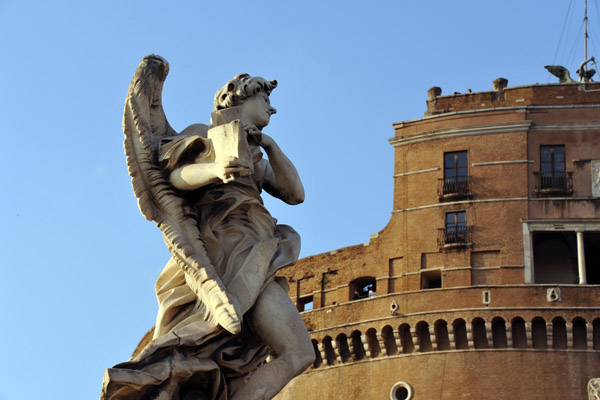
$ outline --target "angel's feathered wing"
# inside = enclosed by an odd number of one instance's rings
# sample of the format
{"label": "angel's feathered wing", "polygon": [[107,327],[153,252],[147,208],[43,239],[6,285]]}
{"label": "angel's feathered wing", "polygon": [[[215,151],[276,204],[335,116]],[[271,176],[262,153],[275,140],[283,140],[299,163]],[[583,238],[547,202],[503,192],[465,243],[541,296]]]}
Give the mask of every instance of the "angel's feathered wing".
{"label": "angel's feathered wing", "polygon": [[155,221],[161,230],[167,247],[185,273],[187,283],[198,297],[202,300],[221,326],[228,331],[235,334],[241,330],[241,315],[238,311],[234,300],[228,293],[207,256],[197,225],[197,217],[192,207],[175,190],[159,168],[157,159],[158,145],[161,138],[176,135],[166,119],[162,105],[162,87],[168,73],[169,66],[167,60],[155,55],[149,55],[142,60],[131,82],[126,99],[123,124],[125,154],[134,192],[141,212],[147,220]]}

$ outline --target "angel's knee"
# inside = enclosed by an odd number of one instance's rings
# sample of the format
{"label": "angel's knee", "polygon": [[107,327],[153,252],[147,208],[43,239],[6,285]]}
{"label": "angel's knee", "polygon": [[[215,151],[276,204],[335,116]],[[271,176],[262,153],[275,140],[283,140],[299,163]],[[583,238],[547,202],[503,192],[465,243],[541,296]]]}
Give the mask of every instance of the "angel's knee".
{"label": "angel's knee", "polygon": [[316,356],[311,342],[309,338],[297,338],[301,340],[294,342],[294,346],[283,349],[285,350],[277,357],[283,360],[293,373],[293,377],[301,373],[312,364],[314,363]]}

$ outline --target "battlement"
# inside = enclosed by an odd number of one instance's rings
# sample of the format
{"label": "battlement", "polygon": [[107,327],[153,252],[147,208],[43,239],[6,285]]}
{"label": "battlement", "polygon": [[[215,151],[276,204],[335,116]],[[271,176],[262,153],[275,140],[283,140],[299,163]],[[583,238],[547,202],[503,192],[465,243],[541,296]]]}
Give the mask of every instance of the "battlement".
{"label": "battlement", "polygon": [[552,106],[600,104],[600,83],[593,82],[587,83],[557,84],[539,84],[513,87],[508,88],[506,79],[500,78],[494,81],[494,91],[466,93],[458,93],[442,96],[442,90],[438,87],[433,87],[428,91],[427,110],[424,116],[432,116],[447,113],[511,107],[536,106]]}

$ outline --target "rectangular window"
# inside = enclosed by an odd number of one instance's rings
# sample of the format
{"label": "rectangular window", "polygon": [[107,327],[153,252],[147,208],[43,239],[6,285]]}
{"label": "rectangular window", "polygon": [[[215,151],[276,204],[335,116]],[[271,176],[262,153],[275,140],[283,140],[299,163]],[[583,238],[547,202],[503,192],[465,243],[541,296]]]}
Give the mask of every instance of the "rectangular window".
{"label": "rectangular window", "polygon": [[442,288],[442,281],[441,270],[433,270],[429,271],[423,271],[421,275],[421,289],[435,289]]}
{"label": "rectangular window", "polygon": [[444,178],[448,180],[465,180],[468,174],[468,170],[467,151],[459,151],[457,152],[450,152],[444,153]]}
{"label": "rectangular window", "polygon": [[298,311],[302,312],[303,311],[308,311],[313,310],[313,297],[312,295],[310,296],[303,297],[299,299],[298,300]]}
{"label": "rectangular window", "polygon": [[565,145],[542,145],[540,148],[540,169],[538,181],[536,183],[536,190],[540,193],[544,194],[561,193],[567,193],[572,191],[572,186],[570,174],[566,172],[565,157]]}
{"label": "rectangular window", "polygon": [[444,153],[444,177],[438,189],[440,197],[446,198],[460,196],[458,197],[470,195],[470,191],[468,179],[468,156],[467,151],[459,151],[455,152],[448,152]]}
{"label": "rectangular window", "polygon": [[466,243],[467,241],[466,211],[457,211],[453,212],[446,212],[445,233],[445,244],[458,243]]}
{"label": "rectangular window", "polygon": [[540,160],[541,176],[551,178],[560,177],[564,177],[566,172],[565,163],[565,145],[542,145],[540,148]]}

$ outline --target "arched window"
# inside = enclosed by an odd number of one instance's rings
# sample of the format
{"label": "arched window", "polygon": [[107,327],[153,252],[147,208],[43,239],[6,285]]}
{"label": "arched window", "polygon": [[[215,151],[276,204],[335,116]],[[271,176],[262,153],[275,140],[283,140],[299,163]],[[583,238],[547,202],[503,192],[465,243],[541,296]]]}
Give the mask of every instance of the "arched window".
{"label": "arched window", "polygon": [[350,282],[349,287],[349,301],[357,300],[376,296],[376,281],[374,277],[360,277]]}
{"label": "arched window", "polygon": [[317,340],[313,339],[312,338],[312,342],[315,354],[315,362],[313,363],[313,367],[316,368],[317,368],[322,365],[323,361],[321,354],[318,348],[318,344]]}
{"label": "arched window", "polygon": [[555,317],[552,322],[553,338],[553,349],[567,349],[567,341],[566,322],[563,318],[559,317]]}
{"label": "arched window", "polygon": [[354,355],[354,357],[356,361],[361,360],[365,357],[365,353],[364,346],[363,346],[361,338],[362,334],[361,332],[356,330],[352,332],[351,337],[352,348]]}
{"label": "arched window", "polygon": [[416,330],[420,352],[428,352],[432,351],[432,345],[429,330],[429,325],[424,321],[420,321],[416,326]]}
{"label": "arched window", "polygon": [[485,321],[481,318],[475,318],[472,322],[473,337],[474,343],[474,347],[477,349],[483,349],[488,348],[488,344],[487,339]]}
{"label": "arched window", "polygon": [[500,317],[497,317],[492,320],[492,332],[493,348],[507,348],[507,338],[506,325],[504,319]]}
{"label": "arched window", "polygon": [[532,320],[532,347],[535,349],[547,349],[547,340],[546,323],[544,319],[540,317],[537,317]]}
{"label": "arched window", "polygon": [[587,322],[582,318],[578,317],[573,320],[573,349],[587,349]]}
{"label": "arched window", "polygon": [[526,332],[525,323],[523,319],[519,317],[515,317],[511,322],[512,327],[513,347],[519,349],[523,349],[527,348],[527,339]]}
{"label": "arched window", "polygon": [[323,340],[322,342],[324,347],[326,360],[328,365],[334,365],[336,359],[334,350],[332,346],[332,339],[330,336],[326,336]]}
{"label": "arched window", "polygon": [[386,351],[386,355],[395,355],[398,351],[392,327],[387,324],[382,330],[382,336]]}
{"label": "arched window", "polygon": [[348,344],[348,340],[346,335],[342,333],[337,336],[336,339],[337,344],[340,356],[343,363],[347,363],[350,358],[350,353]]}
{"label": "arched window", "polygon": [[368,346],[372,358],[378,357],[381,352],[381,351],[378,340],[376,330],[373,328],[369,328],[366,333]]}
{"label": "arched window", "polygon": [[450,346],[447,322],[443,320],[439,320],[435,322],[434,326],[435,338],[436,336],[437,349],[441,351],[446,350],[450,350]]}
{"label": "arched window", "polygon": [[593,321],[592,325],[593,329],[593,349],[596,350],[600,350],[600,318],[598,318]]}
{"label": "arched window", "polygon": [[452,324],[456,349],[469,349],[466,330],[466,322],[462,319],[457,319]]}
{"label": "arched window", "polygon": [[399,327],[400,339],[401,337],[402,352],[406,354],[406,353],[410,353],[414,352],[414,346],[410,330],[410,326],[407,324],[403,324]]}

